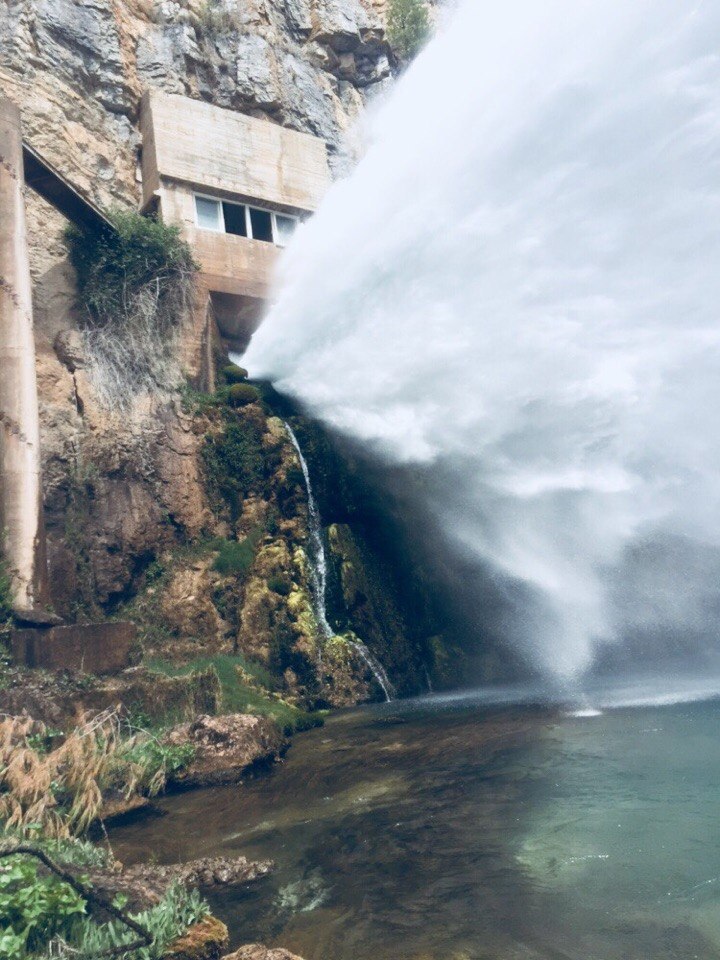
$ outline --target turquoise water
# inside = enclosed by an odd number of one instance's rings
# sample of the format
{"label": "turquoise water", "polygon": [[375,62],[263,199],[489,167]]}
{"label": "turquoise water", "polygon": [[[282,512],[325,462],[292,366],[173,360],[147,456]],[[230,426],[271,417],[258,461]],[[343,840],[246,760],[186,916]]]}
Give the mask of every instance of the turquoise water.
{"label": "turquoise water", "polygon": [[593,960],[720,959],[720,701],[608,709],[594,716],[574,716],[539,708],[495,707],[464,697],[368,708],[332,717],[324,728],[298,737],[286,761],[271,776],[239,786],[185,794],[163,800],[158,806],[166,814],[115,830],[111,837],[119,858],[130,861],[156,855],[162,862],[208,854],[242,852],[251,857],[272,857],[278,865],[274,875],[251,888],[213,895],[214,909],[229,923],[235,943],[259,940],[288,947],[309,960],[496,960],[530,958]]}

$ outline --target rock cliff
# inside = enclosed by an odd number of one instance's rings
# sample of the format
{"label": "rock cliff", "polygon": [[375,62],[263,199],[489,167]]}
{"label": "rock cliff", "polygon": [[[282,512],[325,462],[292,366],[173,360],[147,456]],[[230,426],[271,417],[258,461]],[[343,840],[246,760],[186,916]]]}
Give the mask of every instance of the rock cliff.
{"label": "rock cliff", "polygon": [[[100,401],[88,372],[75,312],[75,277],[67,258],[63,219],[35,195],[28,195],[48,556],[53,606],[68,621],[121,614],[139,623],[146,656],[177,664],[211,656],[242,655],[266,666],[291,702],[302,707],[352,703],[377,693],[363,663],[340,641],[320,656],[311,599],[306,494],[297,457],[280,420],[261,402],[235,412],[176,391],[137,402],[130,413],[109,410]],[[208,101],[319,136],[328,144],[331,166],[337,174],[351,161],[355,148],[352,129],[367,104],[390,84],[394,61],[385,33],[383,0],[85,0],[0,0],[0,91],[21,106],[26,139],[99,206],[139,207],[139,113],[141,93],[150,86]],[[407,689],[419,688],[424,651],[404,648],[402,619],[379,587],[370,591],[357,542],[345,528],[337,527],[331,539],[347,602],[361,613],[344,621],[383,636],[385,651],[410,678]],[[241,510],[235,510],[213,469],[211,452],[231,436],[260,458],[261,466],[239,491]],[[197,331],[187,328],[177,349],[184,358],[198,351]],[[243,543],[250,551],[249,561],[237,557]],[[390,632],[379,622],[386,615],[394,622]]]}

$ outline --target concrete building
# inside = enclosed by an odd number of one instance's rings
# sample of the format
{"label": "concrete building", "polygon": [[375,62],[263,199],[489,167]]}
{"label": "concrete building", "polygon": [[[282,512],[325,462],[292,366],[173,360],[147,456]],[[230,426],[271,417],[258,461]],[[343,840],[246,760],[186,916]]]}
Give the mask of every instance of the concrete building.
{"label": "concrete building", "polygon": [[270,292],[278,254],[304,216],[315,210],[328,186],[329,176],[325,143],[318,138],[185,97],[150,91],[144,96],[141,113],[143,210],[157,210],[166,223],[179,225],[201,267],[199,312],[209,299],[221,334],[233,349],[243,350],[258,323]]}

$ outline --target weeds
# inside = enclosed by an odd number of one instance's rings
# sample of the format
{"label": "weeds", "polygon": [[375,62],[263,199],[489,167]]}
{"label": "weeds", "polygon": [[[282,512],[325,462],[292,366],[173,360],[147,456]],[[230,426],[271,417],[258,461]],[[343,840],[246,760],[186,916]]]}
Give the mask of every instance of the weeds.
{"label": "weeds", "polygon": [[58,747],[47,750],[32,745],[46,734],[45,726],[27,717],[7,717],[0,722],[0,818],[6,827],[23,835],[30,835],[39,829],[47,837],[59,839],[82,835],[102,811],[103,795],[113,791],[127,799],[135,794],[154,795],[163,789],[169,776],[183,767],[192,759],[192,752],[185,748],[166,745],[146,730],[130,730],[115,710],[107,710],[77,726]]}
{"label": "weeds", "polygon": [[134,212],[114,210],[110,215],[117,232],[89,232],[73,226],[66,231],[71,261],[77,272],[83,338],[89,361],[89,369],[100,399],[109,407],[126,410],[138,395],[164,393],[177,387],[180,381],[180,371],[174,349],[180,327],[192,309],[197,268],[188,245],[182,240],[178,229]]}
{"label": "weeds", "polygon": [[220,680],[222,691],[222,710],[229,713],[247,713],[269,717],[274,720],[286,735],[322,725],[324,715],[320,712],[307,712],[285,701],[276,693],[272,692],[273,680],[265,667],[240,655],[218,655],[213,657],[199,658],[183,666],[176,666],[165,661],[158,660],[147,663],[148,668],[168,675],[175,676],[214,666]]}

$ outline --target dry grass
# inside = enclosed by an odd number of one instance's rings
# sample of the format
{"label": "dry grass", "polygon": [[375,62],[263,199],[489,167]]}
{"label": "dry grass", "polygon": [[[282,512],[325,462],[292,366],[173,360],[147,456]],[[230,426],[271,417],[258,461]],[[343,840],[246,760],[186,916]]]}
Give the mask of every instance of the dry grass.
{"label": "dry grass", "polygon": [[63,838],[82,835],[101,813],[104,793],[110,790],[127,798],[136,793],[156,793],[165,785],[166,773],[162,763],[149,770],[143,750],[151,735],[144,732],[128,736],[118,710],[114,709],[83,720],[56,748],[46,751],[41,746],[48,732],[43,725],[28,717],[5,717],[0,723],[0,819],[6,827],[22,835],[40,830],[44,836]]}

